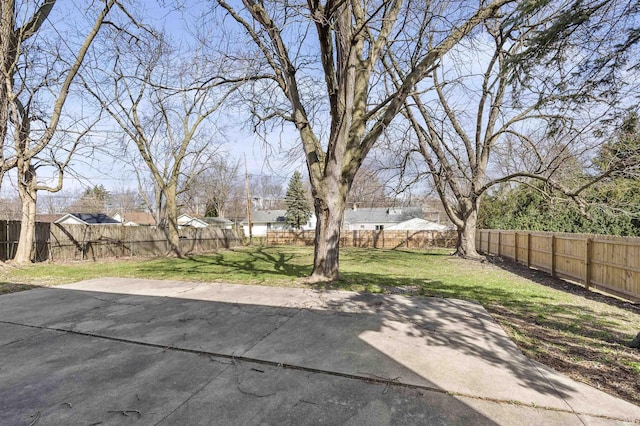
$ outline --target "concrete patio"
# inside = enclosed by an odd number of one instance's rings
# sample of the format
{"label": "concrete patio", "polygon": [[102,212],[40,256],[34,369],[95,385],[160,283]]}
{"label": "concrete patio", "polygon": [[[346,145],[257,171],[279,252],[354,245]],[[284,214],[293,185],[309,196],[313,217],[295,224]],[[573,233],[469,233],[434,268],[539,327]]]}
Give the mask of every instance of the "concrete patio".
{"label": "concrete patio", "polygon": [[479,304],[456,300],[234,285],[106,278],[0,296],[0,424],[15,425],[82,424],[86,425],[337,424],[367,425],[450,424],[532,424],[592,425],[640,422],[640,408],[573,380],[525,357]]}

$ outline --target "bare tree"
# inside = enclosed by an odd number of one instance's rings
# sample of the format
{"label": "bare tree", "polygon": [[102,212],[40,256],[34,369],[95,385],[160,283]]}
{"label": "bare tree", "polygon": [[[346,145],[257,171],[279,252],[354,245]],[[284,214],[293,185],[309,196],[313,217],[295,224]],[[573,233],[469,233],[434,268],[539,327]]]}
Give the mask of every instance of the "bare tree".
{"label": "bare tree", "polygon": [[126,188],[121,188],[110,192],[110,202],[109,206],[111,214],[120,213],[120,214],[140,211],[144,207],[140,200],[140,196],[138,192],[134,190]]}
{"label": "bare tree", "polygon": [[178,202],[181,191],[192,186],[194,180],[213,159],[221,145],[214,140],[221,130],[212,119],[223,103],[237,88],[244,78],[232,78],[226,63],[218,58],[207,57],[197,48],[173,47],[167,38],[160,33],[132,36],[119,31],[114,33],[112,66],[109,71],[95,69],[91,77],[83,76],[86,90],[90,92],[124,133],[124,150],[132,144],[138,162],[143,166],[135,168],[140,183],[147,177],[152,184],[154,209],[159,223],[167,232],[170,251],[176,255],[181,256],[177,218],[179,209]]}
{"label": "bare tree", "polygon": [[367,166],[361,166],[354,179],[347,198],[347,203],[351,204],[355,204],[359,207],[383,207],[387,205],[389,201],[385,193],[385,187],[379,177],[379,171]]}
{"label": "bare tree", "polygon": [[39,197],[38,209],[38,213],[51,214],[60,214],[68,210],[70,196],[58,196],[58,194],[42,194],[44,195]]}
{"label": "bare tree", "polygon": [[19,197],[11,198],[6,198],[2,197],[4,198],[0,198],[0,204],[2,207],[2,212],[0,212],[0,220],[19,220],[21,216],[21,203]]}
{"label": "bare tree", "polygon": [[[242,0],[242,7],[237,8],[223,0],[217,2],[238,24],[266,63],[264,69],[271,74],[273,84],[264,83],[254,86],[258,89],[252,109],[259,121],[277,117],[294,125],[298,132],[306,160],[317,219],[314,260],[310,281],[334,280],[339,277],[339,239],[347,195],[357,172],[371,148],[402,108],[406,99],[418,82],[428,75],[438,60],[481,22],[499,13],[502,7],[512,2],[508,0],[483,1],[475,3],[463,1],[405,2],[390,0],[341,2],[332,0],[300,2],[263,2],[252,0]],[[389,96],[384,96],[380,87],[380,60],[389,49],[409,59],[400,85]],[[324,79],[324,94],[314,87],[319,77]],[[422,41],[430,33],[435,43],[428,45]]]}
{"label": "bare tree", "polygon": [[[57,1],[53,0],[17,2],[13,0],[2,1],[0,8],[0,64],[1,68],[0,98],[0,185],[5,173],[12,169],[16,170],[18,191],[22,204],[22,224],[18,247],[14,262],[25,263],[33,260],[37,192],[41,190],[56,192],[62,188],[63,174],[80,142],[90,129],[91,123],[65,121],[64,107],[69,95],[72,83],[81,69],[84,59],[106,18],[113,8],[120,5],[114,0],[104,0],[97,5],[77,9],[77,20],[87,23],[89,30],[72,42],[62,39],[60,32],[64,23],[54,23],[50,18]],[[53,185],[44,184],[37,179],[37,169],[47,164],[53,167],[58,177]],[[53,145],[60,141],[62,155],[55,152]]]}
{"label": "bare tree", "polygon": [[[525,48],[533,34],[553,16],[543,13],[541,20],[533,19],[522,22],[513,17],[519,10],[500,18],[487,20],[481,28],[442,59],[439,69],[432,73],[429,86],[423,85],[408,98],[404,113],[415,133],[415,145],[404,158],[404,166],[415,152],[423,161],[449,218],[458,230],[457,254],[464,257],[478,257],[475,244],[477,217],[482,196],[493,186],[516,179],[545,181],[555,189],[578,201],[581,192],[623,164],[619,162],[610,170],[586,182],[563,182],[563,168],[572,158],[585,158],[587,153],[594,153],[601,141],[589,137],[588,131],[594,130],[614,102],[609,98],[597,99],[594,93],[589,99],[571,96],[583,88],[571,85],[571,70],[555,69],[538,69],[538,74],[528,74],[526,83],[515,75],[510,60]],[[395,87],[401,84],[400,64],[389,54],[388,71],[396,76]]]}
{"label": "bare tree", "polygon": [[243,181],[239,175],[240,167],[240,161],[222,153],[210,161],[196,178],[192,180],[190,187],[183,192],[181,199],[186,209],[193,214],[225,218],[231,209],[232,199],[242,197],[244,192]]}
{"label": "bare tree", "polygon": [[255,202],[253,207],[257,209],[285,209],[286,205],[284,201],[285,195],[283,184],[285,183],[285,179],[275,176],[266,174],[250,175],[250,196]]}

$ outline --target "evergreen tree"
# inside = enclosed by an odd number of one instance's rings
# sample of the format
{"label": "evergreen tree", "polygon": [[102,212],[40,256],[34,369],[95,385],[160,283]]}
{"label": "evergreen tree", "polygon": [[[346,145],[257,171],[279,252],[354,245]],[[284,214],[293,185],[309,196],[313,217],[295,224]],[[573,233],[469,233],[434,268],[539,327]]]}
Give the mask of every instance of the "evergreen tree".
{"label": "evergreen tree", "polygon": [[286,194],[285,200],[287,208],[285,215],[286,223],[296,229],[300,229],[310,218],[312,214],[309,201],[306,196],[306,192],[302,182],[301,174],[297,171],[295,171],[289,183]]}
{"label": "evergreen tree", "polygon": [[79,213],[107,213],[109,206],[111,205],[112,197],[109,191],[101,184],[90,188],[86,188],[82,194],[81,198],[70,206],[70,210]]}

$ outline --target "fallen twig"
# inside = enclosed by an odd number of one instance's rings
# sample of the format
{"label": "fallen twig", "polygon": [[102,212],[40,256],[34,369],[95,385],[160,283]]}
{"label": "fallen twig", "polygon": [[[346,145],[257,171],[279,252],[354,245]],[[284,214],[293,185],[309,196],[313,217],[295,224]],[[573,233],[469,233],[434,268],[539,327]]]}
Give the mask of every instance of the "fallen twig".
{"label": "fallen twig", "polygon": [[109,410],[106,412],[113,413],[119,413],[123,415],[124,416],[129,416],[129,413],[137,414],[140,419],[142,415],[140,411],[136,410]]}
{"label": "fallen twig", "polygon": [[31,426],[35,425],[38,421],[40,419],[41,415],[40,411],[37,411],[36,414],[35,414],[30,417],[36,417],[31,421],[32,422],[28,425]]}

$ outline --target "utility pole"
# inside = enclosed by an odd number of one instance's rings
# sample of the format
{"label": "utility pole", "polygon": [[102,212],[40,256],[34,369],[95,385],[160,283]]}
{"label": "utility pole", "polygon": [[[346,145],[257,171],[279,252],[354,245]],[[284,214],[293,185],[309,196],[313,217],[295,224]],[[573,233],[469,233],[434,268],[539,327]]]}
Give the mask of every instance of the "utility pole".
{"label": "utility pole", "polygon": [[249,244],[252,245],[252,228],[251,209],[251,205],[249,189],[249,178],[246,158],[246,154],[244,154],[245,170],[246,191],[247,207],[247,213],[249,233]]}

